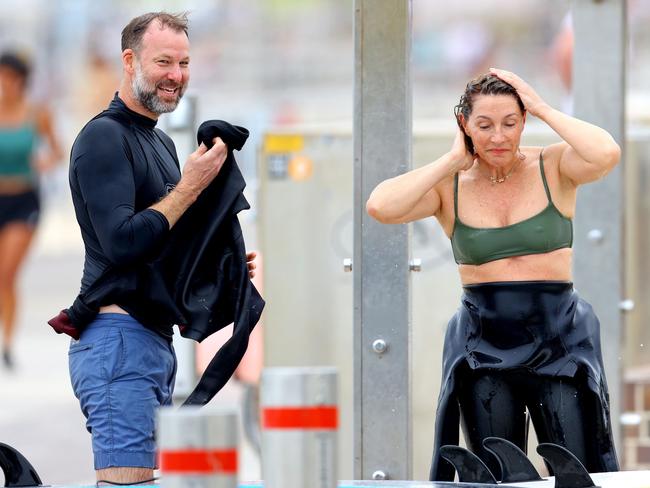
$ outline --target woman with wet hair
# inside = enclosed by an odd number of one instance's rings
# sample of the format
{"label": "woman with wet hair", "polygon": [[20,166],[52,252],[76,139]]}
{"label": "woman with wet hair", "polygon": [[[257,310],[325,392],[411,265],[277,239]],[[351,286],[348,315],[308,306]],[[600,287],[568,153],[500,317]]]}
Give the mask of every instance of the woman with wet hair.
{"label": "woman with wet hair", "polygon": [[13,367],[12,349],[16,314],[16,283],[19,270],[31,242],[39,216],[40,206],[37,185],[39,172],[49,170],[59,159],[62,153],[55,137],[49,113],[43,106],[30,103],[27,98],[27,87],[30,71],[29,63],[17,53],[5,52],[0,55],[0,321],[2,329],[2,360],[6,368]]}
{"label": "woman with wet hair", "polygon": [[[507,439],[526,451],[527,410],[540,442],[553,442],[571,450],[591,472],[619,470],[612,438],[608,396],[600,347],[599,322],[592,309],[573,289],[571,270],[573,231],[577,186],[603,178],[620,160],[620,147],[605,130],[552,109],[523,79],[508,71],[495,69],[469,82],[455,110],[458,129],[451,150],[432,163],[378,184],[367,202],[368,213],[382,223],[405,223],[434,215],[450,239],[463,288],[460,308],[448,323],[443,354],[443,379],[438,406],[433,461],[430,476],[431,480],[453,480],[454,468],[438,456],[441,445],[457,443],[461,423],[467,446],[485,462],[498,479],[500,469],[495,458],[484,449],[481,441],[490,435]],[[519,146],[527,115],[541,119],[558,134],[563,141],[546,147]]]}

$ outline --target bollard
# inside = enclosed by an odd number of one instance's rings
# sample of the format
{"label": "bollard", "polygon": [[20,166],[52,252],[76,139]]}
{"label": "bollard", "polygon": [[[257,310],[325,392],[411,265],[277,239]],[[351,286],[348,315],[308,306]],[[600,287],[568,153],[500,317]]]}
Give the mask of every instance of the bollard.
{"label": "bollard", "polygon": [[311,368],[266,368],[262,373],[260,398],[262,434],[262,472],[265,488],[336,488],[337,484],[337,440],[338,418],[337,395],[337,373],[335,368],[315,367]]}
{"label": "bollard", "polygon": [[232,410],[218,410],[189,406],[178,409],[171,407],[160,408],[158,414],[158,429],[157,433],[159,457],[159,465],[161,473],[161,485],[165,488],[237,488],[237,462],[238,420],[236,412]]}

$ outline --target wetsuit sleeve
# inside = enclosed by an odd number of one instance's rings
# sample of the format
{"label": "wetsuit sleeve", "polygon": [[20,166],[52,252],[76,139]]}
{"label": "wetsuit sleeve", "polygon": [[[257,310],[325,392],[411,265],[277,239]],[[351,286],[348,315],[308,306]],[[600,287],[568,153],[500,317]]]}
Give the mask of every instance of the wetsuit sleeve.
{"label": "wetsuit sleeve", "polygon": [[158,247],[169,231],[169,224],[164,214],[152,209],[146,209],[139,212],[135,211],[136,190],[135,185],[133,158],[127,143],[120,131],[103,121],[98,121],[86,127],[84,137],[76,143],[72,162],[79,189],[91,223],[105,256],[114,264],[119,265],[129,264],[144,257]]}

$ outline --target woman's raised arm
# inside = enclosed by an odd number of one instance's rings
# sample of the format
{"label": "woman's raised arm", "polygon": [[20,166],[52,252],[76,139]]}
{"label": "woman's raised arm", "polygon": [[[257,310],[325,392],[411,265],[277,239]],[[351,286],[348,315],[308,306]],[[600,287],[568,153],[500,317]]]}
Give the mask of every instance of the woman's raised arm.
{"label": "woman's raised arm", "polygon": [[559,173],[572,181],[576,185],[590,182],[601,178],[614,168],[619,161],[621,152],[620,148],[611,135],[602,128],[563,113],[549,106],[528,84],[515,74],[507,71],[491,68],[491,72],[514,87],[522,100],[528,112],[542,120],[552,128],[564,141],[551,150],[555,149],[559,151]]}
{"label": "woman's raised arm", "polygon": [[445,154],[437,160],[422,167],[383,181],[374,189],[369,198],[366,205],[367,213],[380,222],[388,224],[406,223],[437,214],[440,208],[441,199],[435,186],[448,177],[452,176],[460,170],[469,169],[473,163],[473,157],[468,152],[464,143],[463,135],[459,129],[451,151]]}

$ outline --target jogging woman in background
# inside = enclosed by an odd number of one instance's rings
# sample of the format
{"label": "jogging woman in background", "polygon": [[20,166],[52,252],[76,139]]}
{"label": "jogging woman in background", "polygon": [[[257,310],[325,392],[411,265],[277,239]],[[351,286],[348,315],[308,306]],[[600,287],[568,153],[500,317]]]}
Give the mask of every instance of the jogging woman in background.
{"label": "jogging woman in background", "polygon": [[30,103],[27,98],[27,85],[30,73],[28,61],[14,53],[6,52],[0,55],[0,321],[2,329],[2,359],[6,368],[13,367],[12,350],[15,328],[17,300],[16,293],[17,276],[31,242],[39,216],[40,206],[38,191],[38,173],[51,168],[61,158],[61,150],[54,133],[49,113],[42,105]]}

